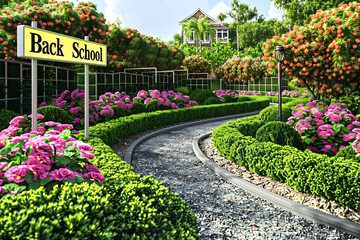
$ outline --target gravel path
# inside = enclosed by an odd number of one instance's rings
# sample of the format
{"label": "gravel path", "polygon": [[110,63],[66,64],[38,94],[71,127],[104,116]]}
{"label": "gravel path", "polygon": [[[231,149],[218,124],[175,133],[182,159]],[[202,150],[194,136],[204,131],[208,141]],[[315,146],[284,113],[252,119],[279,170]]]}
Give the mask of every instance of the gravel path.
{"label": "gravel path", "polygon": [[307,239],[358,239],[344,232],[312,222],[280,208],[273,204],[251,195],[240,188],[227,182],[202,164],[193,153],[192,146],[193,139],[210,132],[217,126],[227,121],[219,121],[191,127],[187,127],[181,130],[159,135],[144,142],[136,148],[132,158],[132,163],[136,172],[145,175],[153,174],[155,178],[165,183],[173,192],[177,192],[187,203],[198,219],[201,239]]}

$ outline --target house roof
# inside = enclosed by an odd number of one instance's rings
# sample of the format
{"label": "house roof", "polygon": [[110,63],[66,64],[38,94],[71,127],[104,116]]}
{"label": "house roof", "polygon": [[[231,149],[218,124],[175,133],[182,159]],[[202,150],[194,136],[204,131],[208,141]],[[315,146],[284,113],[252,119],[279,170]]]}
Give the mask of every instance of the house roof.
{"label": "house roof", "polygon": [[203,14],[205,16],[211,21],[215,22],[217,24],[222,24],[218,20],[210,16],[203,11],[202,11],[199,7],[195,12],[190,15],[179,22],[180,25],[185,22],[192,18],[199,18],[199,14]]}

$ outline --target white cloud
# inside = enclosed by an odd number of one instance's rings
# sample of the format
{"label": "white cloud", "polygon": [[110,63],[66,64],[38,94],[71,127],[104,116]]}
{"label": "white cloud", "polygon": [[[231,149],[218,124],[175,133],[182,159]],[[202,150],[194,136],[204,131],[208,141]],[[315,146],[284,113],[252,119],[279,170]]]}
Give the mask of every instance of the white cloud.
{"label": "white cloud", "polygon": [[217,18],[220,13],[224,13],[225,14],[231,10],[230,6],[226,5],[223,1],[221,1],[216,4],[216,5],[212,7],[208,14],[214,18],[217,19]]}
{"label": "white cloud", "polygon": [[282,16],[284,13],[284,11],[279,9],[276,9],[276,8],[273,1],[271,1],[271,3],[270,7],[268,11],[268,17],[265,19],[273,19],[282,20]]}

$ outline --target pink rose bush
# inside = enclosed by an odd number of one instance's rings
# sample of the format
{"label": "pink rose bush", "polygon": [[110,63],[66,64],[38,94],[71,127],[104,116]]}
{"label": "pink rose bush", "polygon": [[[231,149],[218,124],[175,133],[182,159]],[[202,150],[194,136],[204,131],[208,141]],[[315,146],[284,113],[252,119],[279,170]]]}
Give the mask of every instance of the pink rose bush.
{"label": "pink rose bush", "polygon": [[[72,135],[73,125],[63,124],[55,122],[44,122],[39,124],[37,131],[31,131],[28,127],[32,125],[30,116],[18,116],[11,121],[9,127],[0,132],[0,197],[10,194],[15,194],[27,189],[35,189],[41,186],[51,189],[56,184],[60,184],[64,182],[69,182],[80,183],[86,181],[100,183],[104,181],[104,177],[100,172],[98,168],[89,162],[94,156],[92,153],[93,147],[76,139]],[[38,119],[40,120],[44,117],[38,113]]]}
{"label": "pink rose bush", "polygon": [[339,103],[335,103],[328,106],[321,102],[310,102],[305,105],[303,104],[298,104],[292,112],[292,116],[288,119],[287,124],[292,125],[298,132],[307,145],[307,148],[314,152],[325,153],[329,155],[335,155],[341,148],[345,148],[348,145],[353,142],[353,147],[356,152],[360,152],[360,122],[356,121],[356,117],[350,111],[345,104]]}
{"label": "pink rose bush", "polygon": [[156,89],[152,90],[140,90],[137,94],[137,96],[133,98],[133,102],[143,103],[147,109],[152,111],[154,110],[173,109],[186,107],[190,107],[197,104],[197,102],[189,99],[190,97],[179,92],[174,92],[173,90],[165,91],[160,91]]}

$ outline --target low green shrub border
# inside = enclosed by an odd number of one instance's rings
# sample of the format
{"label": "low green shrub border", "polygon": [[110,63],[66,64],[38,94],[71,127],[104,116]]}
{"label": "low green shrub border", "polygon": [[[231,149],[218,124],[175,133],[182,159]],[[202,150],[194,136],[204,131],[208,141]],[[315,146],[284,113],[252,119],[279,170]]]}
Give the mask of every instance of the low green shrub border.
{"label": "low green shrub border", "polygon": [[[245,118],[236,121],[232,121],[218,127],[212,133],[214,145],[221,154],[228,159],[260,175],[268,176],[278,181],[283,182],[294,189],[301,192],[314,194],[338,202],[354,209],[360,212],[360,163],[352,159],[346,159],[342,157],[329,157],[325,155],[313,153],[309,150],[302,151],[290,146],[282,146],[269,142],[259,142],[254,137],[248,135],[249,129],[257,127],[255,116],[250,119]],[[262,120],[258,116],[258,122]]]}
{"label": "low green shrub border", "polygon": [[261,97],[252,97],[253,101],[244,102],[228,103],[221,104],[196,106],[189,108],[182,108],[170,110],[166,110],[151,112],[136,114],[116,119],[90,127],[90,137],[97,137],[103,140],[107,145],[112,146],[118,142],[119,140],[143,131],[155,128],[183,122],[223,116],[243,113],[253,111],[260,110],[268,106],[269,106],[269,100]]}
{"label": "low green shrub border", "polygon": [[84,183],[80,184],[67,183],[61,186],[56,186],[52,191],[47,193],[43,188],[28,191],[0,200],[0,239],[199,239],[198,226],[196,218],[184,201],[175,193],[171,193],[167,187],[152,176],[146,176],[142,177],[134,172],[133,168],[109,148],[122,139],[142,131],[177,123],[227,115],[243,113],[262,109],[269,105],[269,100],[265,98],[258,98],[250,102],[201,106],[137,114],[116,119],[90,127],[90,138],[86,139],[82,130],[77,138],[94,146],[94,158],[91,162],[97,166],[105,177],[105,181],[101,185]]}

